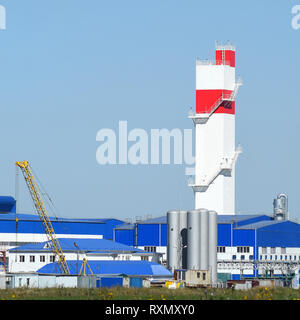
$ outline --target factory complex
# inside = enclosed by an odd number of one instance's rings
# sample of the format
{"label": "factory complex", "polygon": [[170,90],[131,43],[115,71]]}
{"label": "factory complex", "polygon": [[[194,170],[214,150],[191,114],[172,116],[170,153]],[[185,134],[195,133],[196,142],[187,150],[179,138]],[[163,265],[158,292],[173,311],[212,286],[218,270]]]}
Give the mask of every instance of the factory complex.
{"label": "factory complex", "polygon": [[194,287],[225,287],[234,282],[241,287],[248,287],[261,283],[299,288],[300,256],[300,225],[290,219],[288,208],[288,196],[280,193],[273,202],[273,211],[266,214],[236,214],[235,205],[235,165],[242,151],[241,145],[235,145],[235,121],[236,97],[242,82],[240,78],[236,79],[235,47],[229,43],[222,45],[216,43],[215,60],[196,60],[196,112],[190,111],[189,116],[195,128],[195,174],[189,177],[188,185],[194,194],[194,204],[189,208],[162,212],[160,217],[145,219],[137,219],[132,223],[117,219],[68,219],[49,216],[28,161],[15,163],[22,171],[36,210],[38,215],[18,213],[16,209],[17,203],[13,197],[0,196],[0,287],[23,287],[71,286],[98,287],[118,285],[136,287],[167,284],[171,287],[189,286]]}

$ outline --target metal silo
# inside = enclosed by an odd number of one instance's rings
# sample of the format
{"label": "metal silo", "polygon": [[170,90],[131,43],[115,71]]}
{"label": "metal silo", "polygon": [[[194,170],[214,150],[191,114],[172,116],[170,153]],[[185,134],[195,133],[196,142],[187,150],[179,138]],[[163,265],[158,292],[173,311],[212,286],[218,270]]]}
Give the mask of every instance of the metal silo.
{"label": "metal silo", "polygon": [[209,268],[211,275],[211,282],[212,286],[216,286],[217,284],[217,213],[214,211],[210,211],[208,212],[209,216],[209,220],[208,224],[209,228],[208,227],[209,239]]}
{"label": "metal silo", "polygon": [[182,269],[186,269],[187,267],[187,211],[180,211],[180,227],[181,245],[181,261],[180,266]]}
{"label": "metal silo", "polygon": [[177,269],[181,269],[186,262],[186,238],[187,212],[185,211],[174,210],[167,213],[167,267],[172,270]]}
{"label": "metal silo", "polygon": [[198,270],[200,269],[200,250],[199,246],[200,242],[200,211],[198,210],[192,210],[187,212],[187,269],[191,269]]}
{"label": "metal silo", "polygon": [[208,270],[209,268],[209,253],[208,255],[209,249],[209,232],[208,234],[209,228],[209,217],[208,210],[204,209],[199,209],[200,219],[200,270]]}

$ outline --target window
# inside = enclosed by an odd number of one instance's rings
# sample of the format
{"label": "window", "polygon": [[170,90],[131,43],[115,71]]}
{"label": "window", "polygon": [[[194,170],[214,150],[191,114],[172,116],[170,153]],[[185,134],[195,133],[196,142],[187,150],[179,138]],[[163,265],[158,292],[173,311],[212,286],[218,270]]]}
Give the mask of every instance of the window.
{"label": "window", "polygon": [[156,252],[156,247],[154,246],[146,246],[148,247],[144,247],[144,250],[148,252]]}
{"label": "window", "polygon": [[275,254],[276,252],[276,248],[275,247],[271,247],[271,254]]}
{"label": "window", "polygon": [[271,261],[273,256],[271,255],[270,255],[270,259]]}
{"label": "window", "polygon": [[281,256],[280,254],[280,260],[284,259],[283,258],[282,254]]}
{"label": "window", "polygon": [[250,251],[250,247],[237,247],[237,252],[240,253],[249,253]]}
{"label": "window", "polygon": [[200,272],[197,272],[197,278],[200,278],[201,274]]}
{"label": "window", "polygon": [[30,278],[26,278],[26,285],[29,286],[30,284]]}
{"label": "window", "polygon": [[241,260],[245,260],[245,255],[241,255]]}
{"label": "window", "polygon": [[277,260],[277,255],[275,255],[275,260]]}
{"label": "window", "polygon": [[296,256],[294,256],[294,260],[296,260]]}
{"label": "window", "polygon": [[281,254],[286,254],[286,248],[285,247],[281,247]]}
{"label": "window", "polygon": [[25,256],[24,255],[20,255],[19,258],[19,262],[25,262]]}
{"label": "window", "polygon": [[206,273],[204,271],[202,275],[202,280],[205,281],[206,279]]}
{"label": "window", "polygon": [[290,260],[292,260],[292,256],[290,254],[289,259]]}
{"label": "window", "polygon": [[31,255],[30,256],[30,262],[35,262],[35,256]]}
{"label": "window", "polygon": [[233,255],[232,258],[232,260],[236,260],[236,255]]}
{"label": "window", "polygon": [[267,255],[265,255],[265,260],[267,260]]}
{"label": "window", "polygon": [[287,260],[287,255],[285,255],[285,260]]}
{"label": "window", "polygon": [[56,256],[52,255],[50,257],[50,262],[54,262],[55,261],[55,257]]}
{"label": "window", "polygon": [[45,257],[46,256],[42,255],[40,257],[40,262],[45,262]]}
{"label": "window", "polygon": [[148,256],[141,256],[141,261],[148,261]]}
{"label": "window", "polygon": [[253,255],[250,255],[249,258],[249,260],[253,260]]}
{"label": "window", "polygon": [[221,247],[217,247],[217,252],[221,253],[225,253],[225,247],[223,246]]}
{"label": "window", "polygon": [[262,254],[266,254],[267,252],[267,248],[266,247],[262,247]]}
{"label": "window", "polygon": [[260,260],[262,260],[262,255],[260,255]]}

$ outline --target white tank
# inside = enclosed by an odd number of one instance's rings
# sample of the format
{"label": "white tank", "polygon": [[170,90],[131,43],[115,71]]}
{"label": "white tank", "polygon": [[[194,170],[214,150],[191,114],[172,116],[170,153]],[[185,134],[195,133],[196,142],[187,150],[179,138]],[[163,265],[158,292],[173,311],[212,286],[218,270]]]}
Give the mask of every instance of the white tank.
{"label": "white tank", "polygon": [[209,253],[208,255],[209,249],[209,217],[208,210],[204,209],[200,209],[199,211],[200,217],[200,270],[208,270],[209,268]]}
{"label": "white tank", "polygon": [[216,286],[217,284],[217,213],[214,211],[210,211],[208,212],[209,216],[208,230],[209,238],[209,251],[208,249],[209,255],[209,268],[211,275],[211,282],[212,286]]}
{"label": "white tank", "polygon": [[167,266],[169,270],[179,269],[183,268],[183,264],[186,263],[186,221],[187,211],[172,210],[167,212]]}
{"label": "white tank", "polygon": [[187,212],[187,269],[199,270],[200,268],[200,246],[199,248],[200,240],[200,211],[198,210],[192,210]]}
{"label": "white tank", "polygon": [[179,221],[180,219],[180,225],[179,230],[180,228],[181,247],[181,257],[180,266],[182,269],[186,269],[187,267],[187,211],[180,211],[180,216]]}

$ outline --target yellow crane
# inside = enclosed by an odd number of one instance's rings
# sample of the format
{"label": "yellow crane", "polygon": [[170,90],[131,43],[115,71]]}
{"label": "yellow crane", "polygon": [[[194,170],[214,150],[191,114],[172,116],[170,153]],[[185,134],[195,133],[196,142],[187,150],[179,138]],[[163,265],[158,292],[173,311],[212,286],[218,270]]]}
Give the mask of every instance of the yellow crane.
{"label": "yellow crane", "polygon": [[44,229],[48,239],[52,243],[53,249],[58,258],[59,266],[60,264],[63,274],[71,274],[66,260],[62,250],[59,242],[56,236],[49,217],[39,189],[34,177],[30,166],[28,161],[20,161],[16,162],[16,166],[20,168],[24,177],[32,199],[36,210],[40,218],[43,225]]}

